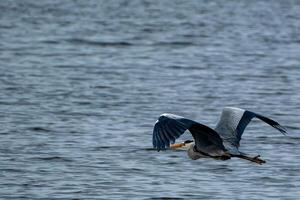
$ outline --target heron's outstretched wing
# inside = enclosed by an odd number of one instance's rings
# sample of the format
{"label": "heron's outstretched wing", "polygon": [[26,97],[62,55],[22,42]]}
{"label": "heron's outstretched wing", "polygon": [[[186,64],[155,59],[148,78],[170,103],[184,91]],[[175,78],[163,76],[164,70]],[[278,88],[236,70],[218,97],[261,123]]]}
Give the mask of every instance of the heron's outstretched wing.
{"label": "heron's outstretched wing", "polygon": [[217,149],[225,150],[225,149],[222,143],[222,140],[216,131],[202,124],[196,122],[192,120],[176,115],[169,114],[162,114],[156,122],[153,131],[153,147],[159,150],[169,147],[170,143],[174,143],[176,139],[180,137],[188,129],[194,137],[196,146],[199,150],[209,154],[210,150]]}
{"label": "heron's outstretched wing", "polygon": [[238,108],[230,107],[225,107],[222,112],[220,119],[215,129],[221,137],[225,143],[229,143],[234,146],[238,147],[241,139],[241,137],[246,127],[253,118],[255,117],[265,122],[280,131],[281,133],[286,134],[286,129],[277,122],[273,120],[256,113]]}

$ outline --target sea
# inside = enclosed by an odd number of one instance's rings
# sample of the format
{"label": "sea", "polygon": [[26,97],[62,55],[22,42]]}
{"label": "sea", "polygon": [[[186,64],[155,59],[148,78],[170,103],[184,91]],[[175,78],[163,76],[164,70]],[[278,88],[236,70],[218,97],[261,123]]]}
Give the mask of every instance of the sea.
{"label": "sea", "polygon": [[[239,200],[268,199],[298,200],[300,196],[300,1],[294,0],[231,0],[161,0],[85,0],[42,0],[0,0],[0,199],[24,199],[28,200],[47,199],[128,199],[132,200],[211,199],[235,199]],[[240,150],[250,155],[260,155],[267,163],[260,165],[236,158],[224,161],[209,159],[192,160],[187,157],[186,150],[167,150],[159,152],[152,148],[152,133],[155,122],[162,113],[177,114],[214,128],[225,106],[237,107],[258,113],[277,121],[288,129],[287,137],[258,119],[253,119],[243,134]],[[189,133],[185,133],[177,142],[193,138]]]}

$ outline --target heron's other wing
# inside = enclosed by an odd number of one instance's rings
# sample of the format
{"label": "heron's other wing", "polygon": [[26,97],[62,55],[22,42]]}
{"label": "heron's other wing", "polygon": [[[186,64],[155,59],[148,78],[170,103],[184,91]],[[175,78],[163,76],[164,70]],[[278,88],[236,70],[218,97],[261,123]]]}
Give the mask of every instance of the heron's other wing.
{"label": "heron's other wing", "polygon": [[153,137],[152,141],[153,143],[153,147],[157,149],[158,150],[165,149],[165,148],[170,146],[170,143],[174,143],[176,139],[180,137],[186,130],[190,128],[193,124],[197,124],[197,122],[191,120],[177,115],[171,114],[162,114],[158,119],[155,124],[153,131]]}
{"label": "heron's other wing", "polygon": [[239,143],[241,139],[241,137],[246,127],[254,117],[255,117],[265,122],[278,130],[282,133],[284,134],[286,133],[286,129],[277,122],[273,120],[256,113],[238,108],[230,107],[225,107],[222,112],[220,119],[215,129],[221,137],[225,143],[230,144],[234,146],[239,147]]}
{"label": "heron's other wing", "polygon": [[191,132],[195,141],[196,148],[199,150],[209,154],[215,149],[219,149],[223,150],[225,149],[223,145],[222,140],[216,131],[204,125],[183,117],[171,114],[164,114],[159,117],[154,127],[153,134],[153,147],[159,150],[164,148],[169,147],[170,143],[174,143],[176,139],[180,137],[187,129]]}

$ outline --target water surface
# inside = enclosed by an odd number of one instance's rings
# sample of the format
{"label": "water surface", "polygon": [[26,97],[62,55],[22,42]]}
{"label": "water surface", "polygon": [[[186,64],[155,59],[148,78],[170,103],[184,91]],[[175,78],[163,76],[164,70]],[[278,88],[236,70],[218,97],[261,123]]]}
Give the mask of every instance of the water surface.
{"label": "water surface", "polygon": [[[296,199],[300,196],[299,116],[300,110],[300,5],[298,1],[124,1],[30,1],[10,1],[0,1],[0,198],[7,199],[157,199],[163,198],[194,199]],[[185,151],[169,151],[157,152],[152,150],[152,128],[158,116],[162,113],[169,112],[182,115],[214,127],[224,106],[234,106],[252,110],[277,120],[288,128],[290,137],[284,137],[274,129],[256,120],[248,126],[241,143],[241,150],[253,155],[260,154],[268,163],[260,166],[241,160],[218,161],[209,159],[193,161],[188,159]]]}

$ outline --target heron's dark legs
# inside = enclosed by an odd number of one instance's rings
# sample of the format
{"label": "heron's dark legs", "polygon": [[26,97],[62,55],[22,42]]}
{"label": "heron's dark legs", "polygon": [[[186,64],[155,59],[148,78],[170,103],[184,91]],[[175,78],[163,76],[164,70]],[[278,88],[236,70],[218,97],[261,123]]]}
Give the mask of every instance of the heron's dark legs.
{"label": "heron's dark legs", "polygon": [[254,162],[261,165],[261,164],[266,163],[266,161],[259,158],[260,156],[261,155],[254,156],[256,157],[251,157],[244,155],[232,155],[232,157],[237,157],[243,159],[248,160],[252,162]]}

